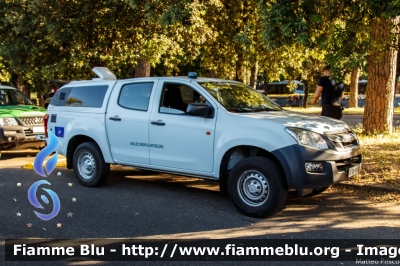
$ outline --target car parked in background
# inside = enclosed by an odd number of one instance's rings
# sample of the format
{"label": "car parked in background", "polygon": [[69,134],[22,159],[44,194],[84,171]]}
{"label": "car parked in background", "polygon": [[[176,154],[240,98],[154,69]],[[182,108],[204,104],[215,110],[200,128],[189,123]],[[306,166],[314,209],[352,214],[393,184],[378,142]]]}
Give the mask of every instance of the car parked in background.
{"label": "car parked in background", "polygon": [[46,109],[42,107],[34,105],[22,92],[13,87],[9,86],[0,85],[0,151],[4,150],[22,148],[40,148],[45,146],[45,140],[43,118],[46,112]]}

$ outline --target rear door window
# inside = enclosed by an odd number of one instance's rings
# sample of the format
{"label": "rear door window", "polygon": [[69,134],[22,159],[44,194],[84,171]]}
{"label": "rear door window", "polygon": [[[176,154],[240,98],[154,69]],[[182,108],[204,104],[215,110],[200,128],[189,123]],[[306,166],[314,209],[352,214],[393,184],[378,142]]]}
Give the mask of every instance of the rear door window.
{"label": "rear door window", "polygon": [[118,100],[118,104],[122,107],[129,109],[144,111],[148,111],[149,102],[152,90],[154,83],[152,82],[146,82],[142,83],[137,83],[127,84],[122,87]]}
{"label": "rear door window", "polygon": [[102,85],[100,86],[93,86],[71,87],[66,87],[56,92],[56,93],[52,98],[50,104],[57,106],[80,107],[101,108],[103,104],[104,97],[108,89],[108,85]]}

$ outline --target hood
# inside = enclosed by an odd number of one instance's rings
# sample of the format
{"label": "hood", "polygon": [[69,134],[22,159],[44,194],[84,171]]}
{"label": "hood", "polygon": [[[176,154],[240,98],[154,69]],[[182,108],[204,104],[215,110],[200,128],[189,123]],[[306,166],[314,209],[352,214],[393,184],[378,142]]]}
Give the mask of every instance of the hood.
{"label": "hood", "polygon": [[7,106],[0,106],[0,117],[10,117],[10,116],[14,117],[35,116],[44,116],[46,113],[46,109],[42,107],[38,106],[30,105],[9,105]]}
{"label": "hood", "polygon": [[291,127],[300,128],[308,130],[313,131],[320,134],[331,133],[342,133],[351,130],[347,123],[339,120],[327,117],[316,115],[310,115],[288,111],[270,111],[268,112],[244,113],[239,113],[238,115],[252,118],[257,119],[268,120],[269,123],[276,123],[282,125],[286,127]]}

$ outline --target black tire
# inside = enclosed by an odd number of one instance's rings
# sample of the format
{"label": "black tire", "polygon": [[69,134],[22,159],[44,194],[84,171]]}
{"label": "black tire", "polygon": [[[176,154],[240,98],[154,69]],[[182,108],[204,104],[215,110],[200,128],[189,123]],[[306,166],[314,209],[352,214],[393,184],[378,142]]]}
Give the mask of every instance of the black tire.
{"label": "black tire", "polygon": [[287,199],[288,189],[282,172],[276,164],[276,163],[267,158],[257,156],[253,156],[244,159],[235,166],[230,173],[228,180],[228,193],[230,198],[238,210],[244,214],[253,217],[258,217],[258,218],[271,216],[283,209]]}
{"label": "black tire", "polygon": [[328,186],[329,187],[325,187],[315,188],[313,189],[312,193],[306,195],[303,197],[312,197],[320,194],[327,190],[330,187]]}
{"label": "black tire", "polygon": [[105,183],[109,175],[110,169],[110,165],[105,162],[100,149],[95,142],[86,142],[79,145],[75,151],[73,157],[73,167],[76,175],[79,181],[83,186],[94,187],[99,186]]}

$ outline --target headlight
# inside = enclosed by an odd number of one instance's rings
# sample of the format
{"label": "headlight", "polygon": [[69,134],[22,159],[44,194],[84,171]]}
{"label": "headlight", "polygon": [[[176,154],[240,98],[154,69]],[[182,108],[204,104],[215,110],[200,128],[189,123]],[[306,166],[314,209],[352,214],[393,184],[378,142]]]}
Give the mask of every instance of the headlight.
{"label": "headlight", "polygon": [[317,133],[310,131],[298,128],[286,128],[286,131],[301,145],[324,150],[328,149],[328,146],[325,140]]}
{"label": "headlight", "polygon": [[4,118],[0,118],[0,126],[7,126],[18,125],[18,123],[15,118],[11,117],[2,117]]}

